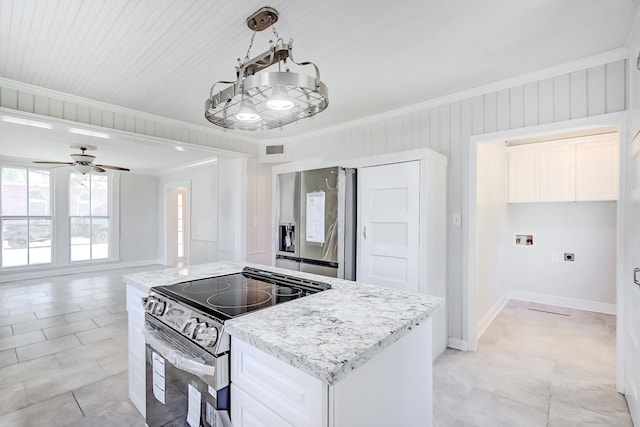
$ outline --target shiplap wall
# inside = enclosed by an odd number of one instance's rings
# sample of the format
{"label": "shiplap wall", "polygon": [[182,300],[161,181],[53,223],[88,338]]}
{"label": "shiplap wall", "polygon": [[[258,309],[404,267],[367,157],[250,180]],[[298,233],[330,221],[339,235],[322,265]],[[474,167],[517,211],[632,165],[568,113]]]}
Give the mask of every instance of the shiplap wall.
{"label": "shiplap wall", "polygon": [[[623,111],[626,105],[626,59],[584,69],[423,110],[329,133],[316,134],[286,144],[287,160],[294,161],[317,157],[329,162],[426,147],[442,153],[449,158],[448,183],[448,214],[461,213],[464,219],[468,209],[469,173],[468,166],[470,136],[488,133]],[[462,250],[467,224],[454,228],[449,220],[448,233],[448,300],[450,336],[459,339],[466,339],[462,321],[462,294],[466,256]]]}
{"label": "shiplap wall", "polygon": [[260,163],[256,158],[249,158],[247,164],[247,260],[251,262],[262,264],[271,265],[273,261],[272,256],[272,244],[270,231],[272,226],[271,215],[271,194],[272,190],[271,179],[271,164]]}
{"label": "shiplap wall", "polygon": [[119,107],[48,90],[0,78],[0,107],[64,120],[132,133],[149,137],[216,148],[221,150],[256,155],[258,146],[249,139],[237,137],[233,134],[179,121]]}

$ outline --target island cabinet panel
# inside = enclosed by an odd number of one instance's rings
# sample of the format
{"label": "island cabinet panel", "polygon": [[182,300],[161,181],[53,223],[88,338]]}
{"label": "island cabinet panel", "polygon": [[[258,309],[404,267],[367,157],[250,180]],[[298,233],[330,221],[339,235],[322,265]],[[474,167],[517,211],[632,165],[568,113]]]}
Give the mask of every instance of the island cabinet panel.
{"label": "island cabinet panel", "polygon": [[144,310],[141,303],[141,298],[148,294],[134,287],[129,285],[127,289],[128,334],[128,339],[129,357],[128,355],[129,395],[130,399],[144,417],[146,414],[146,382],[145,359],[145,341],[143,333],[144,325]]}
{"label": "island cabinet panel", "polygon": [[428,318],[394,343],[352,371],[336,383],[330,385],[234,337],[232,343],[231,378],[232,383],[231,416],[234,427],[308,426],[339,427],[365,426],[370,427],[411,426],[432,427],[432,319]]}
{"label": "island cabinet panel", "polygon": [[[251,408],[251,401],[242,401],[236,406],[233,401],[239,397],[234,393],[235,389],[241,389],[243,393],[249,396],[292,425],[303,427],[318,427],[327,425],[327,414],[328,386],[320,380],[272,356],[234,337],[232,341],[231,364],[231,381],[235,388],[232,392],[232,412],[231,416],[235,427],[237,418],[247,419],[249,413],[261,413],[263,408]],[[266,423],[257,425],[269,426],[273,424]],[[255,425],[250,423],[241,425]]]}
{"label": "island cabinet panel", "polygon": [[330,420],[329,427],[345,427],[362,426],[375,427],[398,426],[415,426],[428,427],[432,426],[432,331],[432,319],[428,318],[407,334],[330,388],[329,406],[330,412]]}

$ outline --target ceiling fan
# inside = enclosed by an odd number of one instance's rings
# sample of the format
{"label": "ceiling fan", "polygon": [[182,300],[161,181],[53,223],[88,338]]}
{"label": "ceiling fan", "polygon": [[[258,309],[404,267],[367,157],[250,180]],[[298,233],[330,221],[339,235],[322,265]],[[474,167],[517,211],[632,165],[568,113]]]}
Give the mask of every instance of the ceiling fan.
{"label": "ceiling fan", "polygon": [[73,166],[76,170],[82,174],[85,174],[91,172],[97,172],[104,173],[108,169],[123,171],[130,171],[130,169],[122,167],[99,164],[94,164],[96,157],[85,152],[88,151],[92,151],[97,149],[97,147],[89,145],[71,145],[71,149],[79,149],[81,153],[70,154],[74,162],[44,161],[33,161],[33,163],[57,166]]}

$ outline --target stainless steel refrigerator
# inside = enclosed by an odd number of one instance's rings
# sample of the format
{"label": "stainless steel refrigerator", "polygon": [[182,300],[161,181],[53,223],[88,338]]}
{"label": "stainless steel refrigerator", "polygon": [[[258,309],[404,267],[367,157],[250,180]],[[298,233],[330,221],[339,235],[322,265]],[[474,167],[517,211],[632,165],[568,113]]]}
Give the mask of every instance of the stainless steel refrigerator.
{"label": "stainless steel refrigerator", "polygon": [[277,210],[277,237],[275,265],[279,267],[346,279],[355,281],[356,217],[356,170],[334,167],[277,175],[276,194],[278,199]]}

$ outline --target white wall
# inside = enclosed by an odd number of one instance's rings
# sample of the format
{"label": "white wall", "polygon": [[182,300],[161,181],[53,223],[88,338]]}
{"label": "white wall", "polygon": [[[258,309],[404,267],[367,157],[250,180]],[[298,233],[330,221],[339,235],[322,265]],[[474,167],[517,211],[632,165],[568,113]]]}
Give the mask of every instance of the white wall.
{"label": "white wall", "polygon": [[247,159],[247,194],[252,196],[247,196],[247,223],[246,227],[247,233],[247,253],[246,257],[247,261],[259,264],[268,265],[272,265],[274,259],[272,237],[271,231],[274,225],[272,220],[271,203],[272,183],[271,185],[272,166],[269,164],[259,163],[256,158]]}
{"label": "white wall", "polygon": [[246,158],[231,158],[219,157],[218,162],[218,177],[219,183],[217,228],[218,226],[218,237],[217,260],[235,260],[246,259],[247,237],[247,188],[248,174]]}
{"label": "white wall", "polygon": [[156,260],[160,258],[159,248],[159,223],[161,216],[159,205],[158,178],[154,176],[140,175],[129,173],[121,173],[120,178],[120,261],[127,262]]}
{"label": "white wall", "polygon": [[[609,304],[616,304],[616,221],[617,209],[616,202],[582,202],[570,203],[511,204],[507,206],[511,239],[513,233],[534,233],[534,246],[515,247],[509,243],[504,245],[507,250],[504,265],[506,275],[505,279],[510,290],[550,295]],[[575,254],[575,262],[565,262],[563,256],[565,252]]]}
{"label": "white wall", "polygon": [[[479,143],[477,153],[476,228],[477,232],[476,273],[476,317],[477,328],[480,334],[508,297],[535,297],[552,296],[592,302],[596,307],[616,304],[616,226],[617,202],[543,203],[519,203],[507,204],[507,170],[508,160],[504,141]],[[513,234],[534,234],[534,246],[513,246]],[[575,254],[575,262],[563,262],[565,251]]]}
{"label": "white wall", "polygon": [[[157,205],[159,209],[163,209],[166,186],[178,185],[182,183],[189,183],[190,191],[188,198],[190,217],[190,256],[189,263],[194,264],[217,261],[217,253],[218,195],[218,166],[217,161],[200,166],[187,168],[160,176],[159,190],[161,203]],[[165,212],[161,212],[160,228],[160,252],[164,257],[164,224]]]}
{"label": "white wall", "polygon": [[277,140],[285,144],[286,160],[294,161],[316,158],[325,163],[420,148],[430,148],[449,157],[448,184],[448,287],[449,333],[452,338],[467,340],[465,313],[463,309],[463,288],[466,284],[466,255],[463,251],[463,243],[467,237],[467,224],[451,226],[451,216],[460,212],[465,219],[468,211],[469,177],[469,140],[471,136],[499,131],[600,115],[625,110],[626,61],[620,51],[615,53],[544,71],[535,75],[523,76],[466,94],[455,95],[389,114],[368,118],[360,122],[316,133],[293,140]]}
{"label": "white wall", "polygon": [[477,196],[476,215],[477,245],[476,302],[476,322],[480,321],[500,299],[504,297],[507,291],[506,274],[508,268],[507,253],[510,240],[506,201],[507,197],[507,157],[504,141],[480,143],[477,152]]}

